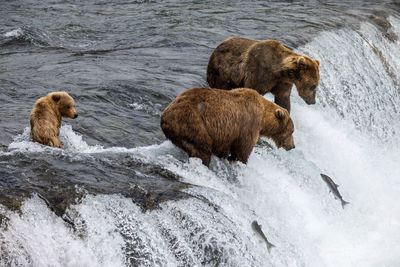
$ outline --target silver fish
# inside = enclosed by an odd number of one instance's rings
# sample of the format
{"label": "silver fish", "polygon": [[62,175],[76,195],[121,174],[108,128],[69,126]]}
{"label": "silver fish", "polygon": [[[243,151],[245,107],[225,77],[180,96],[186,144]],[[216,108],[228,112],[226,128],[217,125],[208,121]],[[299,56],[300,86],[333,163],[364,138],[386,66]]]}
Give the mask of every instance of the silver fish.
{"label": "silver fish", "polygon": [[267,245],[267,249],[269,253],[271,249],[272,248],[276,246],[274,245],[268,241],[267,237],[266,237],[261,228],[262,226],[258,224],[258,222],[257,221],[253,221],[252,224],[252,229],[260,235],[265,241]]}
{"label": "silver fish", "polygon": [[324,174],[320,173],[322,174],[320,174],[325,183],[327,184],[331,192],[334,194],[335,198],[335,199],[339,199],[341,202],[342,207],[343,209],[346,204],[349,204],[349,202],[343,200],[343,199],[339,191],[338,190],[339,185],[335,184],[332,179],[328,176]]}

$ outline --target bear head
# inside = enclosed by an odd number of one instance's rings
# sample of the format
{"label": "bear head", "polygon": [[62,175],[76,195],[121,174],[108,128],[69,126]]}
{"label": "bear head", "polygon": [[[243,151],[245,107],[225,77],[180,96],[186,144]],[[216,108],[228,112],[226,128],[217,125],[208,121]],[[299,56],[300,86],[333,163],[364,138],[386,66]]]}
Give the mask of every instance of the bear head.
{"label": "bear head", "polygon": [[320,60],[314,59],[304,56],[299,56],[291,59],[289,63],[285,68],[285,76],[289,77],[290,81],[294,83],[297,89],[299,96],[308,104],[316,104],[316,93],[320,78],[319,72],[319,68]]}
{"label": "bear head", "polygon": [[48,95],[55,104],[56,107],[60,113],[62,117],[66,117],[74,119],[78,117],[74,104],[74,100],[68,93],[64,92],[53,92]]}
{"label": "bear head", "polygon": [[295,148],[294,139],[293,140],[294,125],[292,120],[287,110],[282,108],[278,108],[273,112],[274,119],[273,117],[274,123],[266,123],[260,134],[271,138],[275,143],[278,149],[282,147],[286,150],[290,150]]}

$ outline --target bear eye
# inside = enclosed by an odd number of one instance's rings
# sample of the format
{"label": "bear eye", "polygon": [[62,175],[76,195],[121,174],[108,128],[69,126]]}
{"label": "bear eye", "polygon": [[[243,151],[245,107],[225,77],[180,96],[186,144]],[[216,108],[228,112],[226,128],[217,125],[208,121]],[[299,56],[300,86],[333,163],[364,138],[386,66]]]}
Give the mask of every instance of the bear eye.
{"label": "bear eye", "polygon": [[313,91],[317,88],[316,87],[314,84],[313,86],[311,86],[310,90]]}
{"label": "bear eye", "polygon": [[70,105],[69,106],[68,104],[67,109],[70,109]]}

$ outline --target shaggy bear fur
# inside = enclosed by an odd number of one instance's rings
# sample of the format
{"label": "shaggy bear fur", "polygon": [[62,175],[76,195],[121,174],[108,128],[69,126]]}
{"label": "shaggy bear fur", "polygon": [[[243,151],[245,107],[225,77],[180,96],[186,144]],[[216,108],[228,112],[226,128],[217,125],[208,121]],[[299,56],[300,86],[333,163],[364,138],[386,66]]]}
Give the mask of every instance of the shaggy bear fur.
{"label": "shaggy bear fur", "polygon": [[201,87],[190,89],[180,94],[163,112],[161,116],[161,127],[165,135],[174,144],[188,153],[189,157],[197,157],[201,159],[204,165],[209,166],[211,154],[221,157],[229,157],[230,161],[239,161],[246,163],[251,152],[260,135],[265,136],[272,139],[278,148],[282,147],[288,150],[294,148],[293,136],[294,126],[288,111],[269,101],[252,89],[242,88],[229,91]]}
{"label": "shaggy bear fur", "polygon": [[263,95],[270,91],[274,95],[275,99],[275,103],[285,108],[290,112],[290,95],[293,84],[295,84],[300,97],[308,104],[315,104],[316,89],[319,83],[319,60],[315,60],[306,56],[295,53],[275,40],[268,40],[260,41],[238,37],[234,37],[223,41],[213,52],[209,60],[207,71],[207,81],[211,87],[221,89],[230,89],[242,87],[250,88],[254,89]]}
{"label": "shaggy bear fur", "polygon": [[41,98],[36,102],[30,115],[31,133],[31,139],[35,142],[41,143],[41,144],[54,147],[63,148],[59,138],[59,129],[61,125],[61,121],[62,117],[74,118],[79,117],[74,106],[74,101],[72,97],[65,92],[53,92]]}

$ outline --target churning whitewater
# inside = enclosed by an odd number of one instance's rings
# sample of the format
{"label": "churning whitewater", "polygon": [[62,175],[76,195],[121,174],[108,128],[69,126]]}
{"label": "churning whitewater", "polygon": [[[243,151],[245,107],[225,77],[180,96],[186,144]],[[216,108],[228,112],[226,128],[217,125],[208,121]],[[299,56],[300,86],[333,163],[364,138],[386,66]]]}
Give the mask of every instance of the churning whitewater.
{"label": "churning whitewater", "polygon": [[[88,141],[84,134],[75,132],[73,121],[65,121],[59,134],[65,150],[46,147],[30,141],[28,124],[1,153],[1,162],[13,157],[20,157],[26,160],[43,155],[49,155],[73,166],[75,172],[85,172],[81,162],[91,167],[100,162],[104,169],[99,170],[99,174],[109,172],[106,166],[121,163],[128,171],[117,170],[106,179],[119,179],[134,174],[146,179],[159,172],[180,184],[178,189],[186,196],[158,201],[156,207],[147,209],[119,191],[89,191],[77,177],[72,190],[79,193],[79,199],[67,205],[64,213],[59,215],[39,192],[27,197],[16,211],[0,204],[0,266],[316,266],[400,266],[400,245],[397,238],[400,234],[400,145],[400,74],[400,40],[386,37],[388,32],[393,36],[400,36],[400,16],[391,15],[387,19],[391,26],[386,32],[370,22],[361,22],[358,28],[344,27],[322,31],[294,51],[321,60],[320,72],[321,76],[316,105],[307,106],[293,89],[291,115],[295,125],[294,137],[296,148],[290,151],[278,150],[270,140],[260,138],[246,165],[213,157],[209,168],[203,166],[200,159],[191,158],[168,141],[155,142],[151,145],[132,147],[122,145],[108,147],[100,142]],[[148,97],[132,99],[128,107],[158,116],[163,109]],[[343,208],[321,178],[320,173],[328,175],[337,184],[343,198],[350,203]],[[252,228],[252,221],[257,221],[268,239],[275,246],[268,252],[266,243]],[[127,182],[123,192],[136,189],[152,196],[149,191],[153,184],[134,187]],[[14,36],[20,38],[24,31],[18,28],[4,34],[8,38]],[[105,181],[88,174],[90,180],[107,185]],[[15,165],[2,165],[11,176]],[[154,166],[157,171],[148,170],[147,166]],[[63,186],[49,183],[54,188]],[[43,164],[38,160],[31,164]]]}

